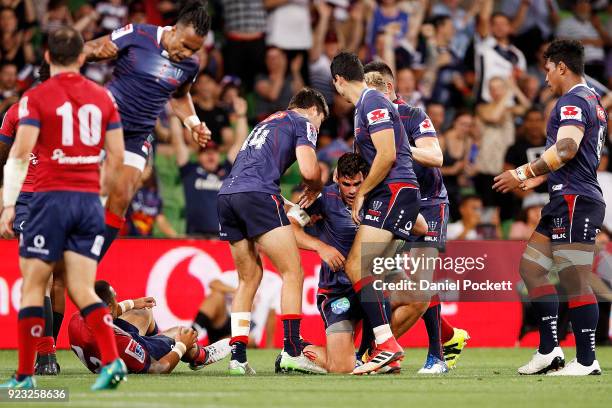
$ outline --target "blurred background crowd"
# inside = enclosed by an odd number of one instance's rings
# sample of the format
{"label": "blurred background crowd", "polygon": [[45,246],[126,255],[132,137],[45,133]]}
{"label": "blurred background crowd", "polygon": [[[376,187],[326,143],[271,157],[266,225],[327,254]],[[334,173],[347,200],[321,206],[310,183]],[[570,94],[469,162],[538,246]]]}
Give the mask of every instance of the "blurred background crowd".
{"label": "blurred background crowd", "polygon": [[[355,51],[364,62],[383,60],[395,70],[397,93],[409,104],[425,108],[437,130],[444,155],[443,173],[451,204],[449,239],[527,239],[539,221],[540,210],[547,200],[545,185],[534,192],[501,196],[491,190],[492,178],[506,168],[513,168],[543,153],[546,135],[546,120],[556,101],[546,87],[542,54],[552,37],[579,39],[585,46],[587,82],[601,94],[605,108],[612,112],[612,4],[606,0],[208,0],[213,27],[199,56],[202,70],[191,91],[198,115],[213,132],[213,141],[204,149],[198,149],[184,132],[182,125],[169,109],[158,121],[154,154],[142,186],[132,204],[123,234],[130,236],[217,236],[216,194],[250,128],[271,113],[285,109],[293,93],[306,84],[323,92],[333,112],[320,129],[317,151],[325,181],[330,182],[336,159],[353,147],[353,107],[334,93],[329,67],[332,57],[341,50]],[[177,16],[177,2],[161,0],[0,0],[0,113],[6,111],[33,82],[48,33],[66,23],[78,28],[88,41],[129,23],[171,25]],[[598,176],[608,205],[604,227],[612,231],[612,166],[608,159],[611,140],[606,141]],[[109,79],[113,63],[85,65],[83,73],[101,84]],[[299,171],[294,166],[282,178],[282,192],[287,198],[299,193]]]}

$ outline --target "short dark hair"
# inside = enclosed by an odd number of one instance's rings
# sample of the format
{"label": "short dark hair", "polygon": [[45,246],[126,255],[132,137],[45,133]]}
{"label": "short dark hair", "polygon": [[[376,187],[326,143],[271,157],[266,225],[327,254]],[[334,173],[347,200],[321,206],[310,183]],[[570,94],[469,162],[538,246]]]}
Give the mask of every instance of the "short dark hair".
{"label": "short dark hair", "polygon": [[549,60],[557,65],[562,62],[574,73],[581,76],[584,72],[584,47],[579,41],[575,40],[558,39],[552,42],[544,53],[545,62]]}
{"label": "short dark hair", "polygon": [[544,113],[540,108],[536,107],[530,107],[525,113],[523,117],[525,118],[529,115],[533,113],[537,113],[541,116],[544,117]]}
{"label": "short dark hair", "polygon": [[96,294],[105,304],[110,306],[113,302],[114,298],[113,293],[111,290],[111,286],[108,281],[103,280],[99,280],[95,282],[94,289]]}
{"label": "short dark hair", "polygon": [[50,78],[50,65],[45,61],[43,61],[40,66],[38,72],[38,81],[43,82]]}
{"label": "short dark hair", "polygon": [[369,167],[367,162],[363,158],[360,154],[356,153],[344,153],[339,159],[337,165],[337,173],[338,177],[353,177],[361,172],[365,178],[369,171]]}
{"label": "short dark hair", "polygon": [[482,202],[482,198],[479,195],[475,194],[467,194],[463,196],[462,195],[461,200],[459,206],[460,207],[464,206],[466,203],[472,200],[477,200],[481,202]]}
{"label": "short dark hair", "polygon": [[82,36],[78,31],[71,27],[64,26],[57,29],[50,34],[48,40],[48,47],[51,63],[63,66],[67,66],[76,62],[79,56],[83,52],[84,42]]}
{"label": "short dark hair", "polygon": [[451,15],[443,14],[442,15],[438,15],[432,18],[431,23],[434,27],[435,28],[437,29],[444,24],[449,20],[452,20],[450,16]]}
{"label": "short dark hair", "polygon": [[372,61],[364,66],[364,71],[366,74],[370,72],[378,72],[384,76],[387,76],[393,79],[394,79],[394,75],[391,69],[385,62],[381,61]]}
{"label": "short dark hair", "polygon": [[497,17],[502,17],[506,19],[509,23],[511,20],[511,19],[508,14],[501,12],[497,11],[499,12],[496,12],[492,13],[491,17],[491,21]]}
{"label": "short dark hair", "polygon": [[325,98],[320,92],[316,90],[311,88],[305,87],[293,96],[289,102],[288,109],[307,109],[315,106],[318,112],[323,114],[326,119],[329,115],[329,108],[325,100]]}
{"label": "short dark hair", "polygon": [[177,23],[186,26],[193,26],[194,29],[197,35],[204,37],[207,35],[211,25],[211,20],[207,10],[207,2],[200,0],[185,0],[180,4],[180,8]]}
{"label": "short dark hair", "polygon": [[364,81],[364,67],[356,54],[347,52],[341,52],[333,58],[331,65],[331,71],[332,77],[335,81],[336,74],[348,81]]}

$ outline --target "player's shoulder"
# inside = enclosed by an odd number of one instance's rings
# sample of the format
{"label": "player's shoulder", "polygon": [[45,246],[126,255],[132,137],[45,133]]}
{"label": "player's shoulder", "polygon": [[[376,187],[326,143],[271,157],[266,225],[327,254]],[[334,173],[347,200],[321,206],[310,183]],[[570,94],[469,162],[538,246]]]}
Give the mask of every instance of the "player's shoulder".
{"label": "player's shoulder", "polygon": [[111,40],[114,41],[132,34],[138,36],[146,34],[150,35],[157,32],[158,26],[150,24],[136,24],[130,23],[114,30],[110,35]]}
{"label": "player's shoulder", "polygon": [[336,201],[341,200],[341,198],[339,188],[337,183],[333,183],[324,187],[321,193],[321,198],[322,202],[327,203]]}
{"label": "player's shoulder", "polygon": [[380,104],[388,106],[394,106],[391,102],[383,93],[377,90],[368,88],[365,92],[362,102],[364,107],[366,107],[371,104]]}
{"label": "player's shoulder", "polygon": [[577,86],[561,96],[556,104],[557,116],[559,120],[577,120],[581,121],[586,119],[588,117],[592,117],[591,111],[595,112],[596,108],[598,105],[598,95],[591,89],[586,86]]}
{"label": "player's shoulder", "polygon": [[18,115],[19,103],[17,102],[10,106],[8,110],[6,112],[3,117],[2,124],[2,128],[4,128],[4,124],[14,123],[18,122],[19,118]]}

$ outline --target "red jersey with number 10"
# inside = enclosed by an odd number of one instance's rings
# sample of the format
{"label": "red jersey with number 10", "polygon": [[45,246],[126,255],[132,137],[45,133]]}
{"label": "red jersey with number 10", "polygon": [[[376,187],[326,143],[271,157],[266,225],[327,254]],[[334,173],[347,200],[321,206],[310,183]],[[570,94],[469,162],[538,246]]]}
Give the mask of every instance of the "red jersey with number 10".
{"label": "red jersey with number 10", "polygon": [[77,191],[98,193],[100,188],[99,165],[106,132],[121,127],[119,114],[110,94],[105,89],[77,73],[60,73],[25,93],[19,104],[19,126],[28,125],[41,128],[36,147],[38,163],[36,178],[34,182],[34,192],[51,191]]}

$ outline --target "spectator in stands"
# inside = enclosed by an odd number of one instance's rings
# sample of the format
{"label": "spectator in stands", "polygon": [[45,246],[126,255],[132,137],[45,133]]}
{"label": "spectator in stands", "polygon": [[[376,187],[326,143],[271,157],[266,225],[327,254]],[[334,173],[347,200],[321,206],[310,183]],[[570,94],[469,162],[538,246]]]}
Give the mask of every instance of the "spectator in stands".
{"label": "spectator in stands", "polygon": [[208,238],[218,238],[217,195],[223,180],[230,172],[231,166],[248,134],[248,125],[246,116],[247,106],[246,101],[241,98],[236,98],[233,103],[235,115],[235,136],[233,143],[228,152],[226,161],[221,162],[219,150],[215,142],[211,141],[206,147],[198,149],[197,163],[190,162],[189,158],[190,154],[189,149],[185,142],[185,136],[182,125],[174,115],[170,119],[170,129],[177,163],[184,190],[186,209],[187,234],[204,236]]}
{"label": "spectator in stands", "polygon": [[459,206],[459,210],[461,217],[458,221],[449,224],[447,228],[447,238],[450,240],[474,240],[483,239],[482,235],[476,230],[481,221],[481,216],[483,208],[482,200],[477,196],[471,195],[463,198]]}
{"label": "spectator in stands", "polygon": [[[515,134],[514,115],[520,116],[530,107],[530,103],[520,90],[512,78],[507,80],[500,77],[492,77],[489,82],[489,92],[492,102],[479,104],[476,109],[478,121],[481,125],[482,135],[476,160],[476,167],[477,175],[473,178],[476,190],[483,200],[485,206],[502,206],[503,210],[502,219],[512,218],[512,214],[507,212],[513,208],[507,205],[509,201],[506,197],[496,192],[492,188],[494,177],[503,171],[504,160],[507,149],[515,142]],[[519,104],[509,108],[510,102],[516,98]]]}
{"label": "spectator in stands", "polygon": [[366,34],[366,44],[372,53],[374,52],[376,36],[383,31],[389,30],[394,32],[396,44],[402,40],[408,33],[409,15],[398,7],[398,0],[380,0],[373,8]]}
{"label": "spectator in stands", "polygon": [[530,238],[541,219],[541,210],[548,202],[548,193],[532,193],[523,200],[522,209],[518,216],[511,226],[508,238],[512,240],[527,240]]}
{"label": "spectator in stands", "polygon": [[445,123],[446,123],[445,119],[446,113],[444,105],[432,101],[427,104],[426,109],[427,114],[431,120],[433,125],[437,132],[441,132],[445,130]]}
{"label": "spectator in stands", "polygon": [[253,88],[256,75],[265,73],[265,66],[264,62],[266,50],[265,34],[266,28],[266,13],[263,0],[221,0],[223,11],[225,42],[223,49],[224,64],[225,74],[239,77],[242,81],[246,91],[250,92]]}
{"label": "spectator in stands", "polygon": [[101,30],[101,34],[107,34],[123,26],[127,23],[128,13],[128,7],[123,0],[109,0],[97,2],[95,10],[99,17],[99,25]]}
{"label": "spectator in stands", "polygon": [[612,34],[607,33],[603,27],[598,17],[592,13],[592,7],[589,0],[576,0],[572,8],[572,16],[564,19],[560,22],[556,33],[558,38],[563,38],[579,40],[584,46],[585,58],[585,73],[600,81],[606,81],[605,74],[605,56],[604,47],[612,44]]}
{"label": "spectator in stands", "polygon": [[[264,5],[268,11],[267,22],[267,33],[266,42],[268,46],[276,47],[284,51],[287,57],[289,65],[299,68],[298,72],[300,77],[307,86],[310,82],[308,68],[308,50],[312,47],[313,43],[310,13],[310,0],[264,0]],[[293,76],[297,76],[295,72],[292,71]]]}
{"label": "spectator in stands", "polygon": [[31,42],[31,33],[25,30],[19,28],[19,22],[14,10],[10,8],[5,8],[0,11],[0,54],[1,58],[0,62],[5,63],[10,63],[16,66],[18,71],[22,70],[27,64],[32,64],[35,60],[35,56]]}
{"label": "spectator in stands", "polygon": [[460,111],[456,115],[453,121],[452,127],[444,133],[444,136],[440,140],[440,144],[443,154],[443,165],[441,169],[448,194],[450,203],[451,216],[454,220],[458,218],[458,205],[460,201],[462,178],[465,168],[470,165],[471,151],[473,144],[473,140],[474,118],[469,111]]}
{"label": "spectator in stands", "polygon": [[559,21],[559,7],[556,0],[503,0],[501,11],[511,18],[513,32],[515,36],[514,42],[516,46],[522,50],[527,60],[530,61],[534,59],[538,49],[541,44],[550,40]]}
{"label": "spectator in stands", "polygon": [[447,16],[451,18],[453,23],[456,35],[453,38],[451,44],[453,51],[459,58],[463,59],[474,36],[475,30],[475,22],[474,18],[483,4],[483,0],[472,0],[471,7],[467,10],[461,6],[459,0],[441,0],[432,7],[431,14],[432,19],[438,16]]}
{"label": "spectator in stands", "polygon": [[487,102],[491,101],[489,82],[491,78],[495,77],[519,79],[526,70],[526,62],[523,52],[511,43],[510,36],[512,32],[511,20],[503,13],[493,13],[493,0],[484,0],[478,19],[478,36],[476,40],[476,69],[479,89],[478,98]]}
{"label": "spectator in stands", "polygon": [[[396,86],[397,94],[409,105],[420,108],[425,109],[423,94],[417,89],[417,82],[413,70],[408,67],[402,67],[397,70],[396,75]],[[441,129],[435,128],[439,130]]]}
{"label": "spectator in stands", "polygon": [[152,165],[146,167],[138,189],[128,209],[126,216],[126,222],[120,233],[121,236],[142,237],[152,237],[155,224],[164,236],[171,238],[177,237],[177,234],[163,213],[163,201],[160,195],[158,185],[156,174]]}
{"label": "spectator in stands", "polygon": [[7,111],[10,106],[19,101],[20,96],[17,87],[17,68],[15,64],[9,63],[5,63],[0,66],[0,114],[2,115]]}
{"label": "spectator in stands", "polygon": [[289,75],[286,75],[288,62],[287,57],[283,51],[276,47],[272,47],[267,50],[265,61],[268,73],[265,75],[260,75],[256,77],[255,90],[256,94],[255,107],[255,111],[258,121],[262,120],[268,115],[277,111],[286,109],[293,94],[303,87],[304,83],[300,72],[303,61],[301,56],[296,57],[291,64]]}
{"label": "spectator in stands", "polygon": [[33,0],[0,0],[0,8],[3,9],[7,8],[13,10],[18,21],[19,30],[28,30],[33,28],[36,24],[36,9]]}
{"label": "spectator in stands", "polygon": [[603,146],[601,153],[601,160],[598,167],[597,176],[598,181],[603,193],[604,200],[607,204],[603,225],[608,231],[612,231],[612,172],[607,171],[609,163],[609,147]]}
{"label": "spectator in stands", "polygon": [[41,26],[42,31],[47,35],[57,29],[65,25],[72,25],[73,20],[66,0],[50,0],[47,11],[43,16]]}
{"label": "spectator in stands", "polygon": [[309,52],[309,73],[311,86],[322,93],[325,97],[328,104],[331,105],[333,101],[335,90],[332,84],[332,80],[330,67],[331,61],[341,48],[335,31],[330,30],[330,22],[333,12],[333,8],[330,4],[323,2],[316,3],[318,15],[318,20],[313,35],[313,45]]}
{"label": "spectator in stands", "polygon": [[202,122],[206,123],[212,134],[212,139],[222,152],[226,152],[234,140],[234,131],[230,125],[229,114],[227,110],[220,106],[220,99],[221,87],[209,72],[203,71],[198,77],[194,85],[192,94],[196,113]]}

